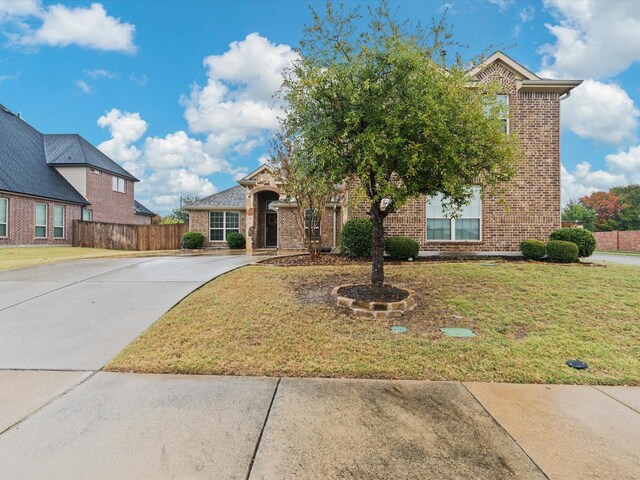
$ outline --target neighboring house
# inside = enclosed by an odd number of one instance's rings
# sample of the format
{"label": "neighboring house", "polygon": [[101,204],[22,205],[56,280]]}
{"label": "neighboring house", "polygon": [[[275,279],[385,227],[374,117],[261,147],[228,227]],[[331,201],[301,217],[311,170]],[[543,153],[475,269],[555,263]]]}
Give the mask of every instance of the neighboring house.
{"label": "neighboring house", "polygon": [[[472,80],[480,83],[489,80],[499,82],[503,87],[499,100],[508,104],[509,116],[505,120],[505,130],[519,138],[524,157],[513,180],[504,185],[504,205],[498,199],[483,195],[478,187],[471,204],[464,208],[458,218],[450,218],[443,211],[440,198],[416,198],[385,219],[386,234],[409,236],[419,242],[422,251],[453,251],[497,253],[517,252],[520,242],[525,239],[546,240],[551,232],[561,226],[560,189],[560,102],[582,81],[542,79],[501,52],[497,52],[469,73]],[[293,221],[292,207],[280,198],[281,189],[266,165],[238,181],[240,185],[213,195],[186,207],[190,212],[190,229],[204,233],[210,247],[224,247],[226,235],[232,231],[243,232],[247,238],[247,249],[276,247],[283,248],[302,248],[302,238]],[[322,229],[325,246],[335,247],[338,242],[341,224],[348,219],[367,216],[367,205],[349,201],[348,195],[339,205],[329,206]]]}
{"label": "neighboring house", "polygon": [[138,180],[79,135],[49,135],[41,133],[0,104],[0,245],[66,245],[72,243],[72,220],[81,220],[129,224],[151,223],[152,212],[134,201],[134,184]]}

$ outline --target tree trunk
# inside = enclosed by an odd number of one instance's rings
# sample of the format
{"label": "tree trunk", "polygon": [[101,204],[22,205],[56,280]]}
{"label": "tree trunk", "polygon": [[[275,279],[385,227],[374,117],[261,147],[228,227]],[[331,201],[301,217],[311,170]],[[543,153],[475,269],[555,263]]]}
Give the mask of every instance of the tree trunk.
{"label": "tree trunk", "polygon": [[372,247],[371,251],[372,263],[371,281],[373,290],[378,292],[382,291],[384,280],[384,220],[385,216],[378,203],[372,203],[370,214],[373,226],[372,237]]}

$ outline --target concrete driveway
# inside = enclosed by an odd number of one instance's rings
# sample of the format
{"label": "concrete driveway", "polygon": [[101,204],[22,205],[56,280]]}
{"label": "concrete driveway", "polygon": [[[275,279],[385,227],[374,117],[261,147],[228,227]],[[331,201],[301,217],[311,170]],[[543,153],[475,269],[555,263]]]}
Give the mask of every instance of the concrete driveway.
{"label": "concrete driveway", "polygon": [[94,370],[98,370],[111,358],[169,309],[191,292],[215,277],[254,260],[246,256],[193,256],[119,259],[82,260],[51,264],[0,273],[0,369]]}
{"label": "concrete driveway", "polygon": [[610,263],[618,263],[635,266],[640,266],[640,256],[629,255],[607,254],[595,254],[588,258],[589,261],[594,261]]}

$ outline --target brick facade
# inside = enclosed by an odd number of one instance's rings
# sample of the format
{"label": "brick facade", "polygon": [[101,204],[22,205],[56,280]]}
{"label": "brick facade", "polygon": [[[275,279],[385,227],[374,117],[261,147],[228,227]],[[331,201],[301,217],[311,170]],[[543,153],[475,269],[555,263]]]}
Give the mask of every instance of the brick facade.
{"label": "brick facade", "polygon": [[91,169],[87,169],[87,193],[86,197],[91,205],[86,208],[93,210],[93,221],[100,222],[114,223],[133,224],[139,223],[138,219],[139,215],[135,215],[134,210],[134,182],[125,178],[125,193],[118,192],[113,190],[112,179],[113,175],[107,172],[93,173]]}
{"label": "brick facade", "polygon": [[[81,218],[81,206],[63,202],[36,198],[0,192],[0,198],[7,198],[9,202],[8,213],[8,238],[0,238],[0,246],[43,245],[70,245],[72,241],[72,221]],[[47,205],[47,238],[35,238],[35,207],[36,203],[42,203]],[[65,206],[65,225],[63,238],[54,238],[54,206]]]}
{"label": "brick facade", "polygon": [[[210,210],[189,210],[189,231],[193,231],[201,233],[205,236],[205,241],[204,246],[207,248],[227,248],[226,241],[209,241],[210,235],[209,236],[210,228]],[[246,236],[246,216],[244,211],[238,210],[226,210],[229,211],[237,211],[240,215],[240,232]]]}
{"label": "brick facade", "polygon": [[[284,249],[300,249],[304,248],[304,244],[300,229],[296,219],[297,211],[295,207],[280,207],[278,211],[279,219],[279,248]],[[336,229],[335,243],[333,234],[334,222],[334,211],[333,207],[327,207],[321,220],[320,229],[323,247],[335,248],[340,242],[340,230],[342,221],[342,217],[339,205],[335,211]]]}

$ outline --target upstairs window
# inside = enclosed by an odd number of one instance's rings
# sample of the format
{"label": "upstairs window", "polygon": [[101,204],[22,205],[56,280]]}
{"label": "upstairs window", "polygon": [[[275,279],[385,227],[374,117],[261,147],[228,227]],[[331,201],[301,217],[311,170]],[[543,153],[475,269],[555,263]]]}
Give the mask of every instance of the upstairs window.
{"label": "upstairs window", "polygon": [[317,210],[305,209],[305,233],[308,239],[315,242],[319,241],[319,230],[320,230],[317,212]]}
{"label": "upstairs window", "polygon": [[48,208],[46,204],[36,203],[35,206],[35,238],[47,238],[47,228]]}
{"label": "upstairs window", "polygon": [[0,237],[8,237],[8,204],[9,203],[7,198],[0,198]]}
{"label": "upstairs window", "polygon": [[452,212],[442,205],[446,203],[441,195],[432,198],[427,201],[427,240],[432,241],[477,241],[481,239],[481,219],[482,207],[479,187],[473,187],[473,196],[469,204],[464,206],[459,209],[457,218],[452,218]]}
{"label": "upstairs window", "polygon": [[93,216],[92,215],[92,210],[85,208],[83,208],[82,211],[82,220],[85,221],[92,221]]}
{"label": "upstairs window", "polygon": [[114,191],[122,193],[126,193],[126,181],[125,179],[121,177],[113,176],[112,179],[112,185],[113,191]]}
{"label": "upstairs window", "polygon": [[488,115],[489,111],[494,108],[499,108],[499,117],[503,124],[503,128],[505,133],[509,133],[509,95],[497,95],[492,103],[487,98],[487,102],[485,105],[485,114]]}
{"label": "upstairs window", "polygon": [[240,216],[239,212],[232,212],[214,211],[210,213],[210,230],[209,241],[225,241],[229,233],[239,233],[239,220]]}
{"label": "upstairs window", "polygon": [[65,206],[54,206],[54,238],[64,238],[65,209]]}

